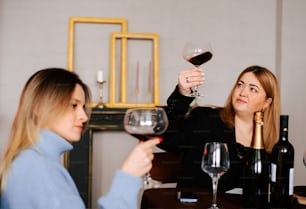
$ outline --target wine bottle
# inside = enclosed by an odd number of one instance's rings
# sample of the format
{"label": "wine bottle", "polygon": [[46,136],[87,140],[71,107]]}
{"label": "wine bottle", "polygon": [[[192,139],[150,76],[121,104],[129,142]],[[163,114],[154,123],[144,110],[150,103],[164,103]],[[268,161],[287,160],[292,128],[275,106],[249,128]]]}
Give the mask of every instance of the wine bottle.
{"label": "wine bottle", "polygon": [[280,131],[279,140],[274,146],[272,150],[271,161],[271,187],[270,204],[272,208],[290,208],[290,205],[293,193],[294,166],[294,148],[288,140],[288,125],[289,115],[281,115],[280,120]]}
{"label": "wine bottle", "polygon": [[264,147],[263,134],[263,112],[256,112],[254,115],[254,124],[253,137],[251,147],[248,152],[246,158],[244,170],[243,187],[243,193],[242,200],[243,208],[247,208],[268,209],[268,194],[269,172],[269,163],[267,154]]}

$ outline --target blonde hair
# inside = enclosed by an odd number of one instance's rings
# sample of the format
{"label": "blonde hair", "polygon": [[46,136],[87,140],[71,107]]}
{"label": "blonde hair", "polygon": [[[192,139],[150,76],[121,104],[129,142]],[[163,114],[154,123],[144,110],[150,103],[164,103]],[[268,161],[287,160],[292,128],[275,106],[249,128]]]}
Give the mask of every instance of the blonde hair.
{"label": "blonde hair", "polygon": [[234,121],[235,113],[232,104],[231,98],[235,87],[241,78],[245,73],[252,72],[256,77],[260,83],[263,87],[264,91],[266,92],[267,98],[272,98],[272,102],[268,108],[264,112],[264,142],[266,151],[270,153],[275,143],[278,141],[279,133],[280,113],[281,109],[280,90],[279,85],[277,79],[273,73],[267,69],[263,67],[259,66],[250,66],[241,72],[236,81],[235,85],[232,89],[231,92],[226,101],[224,109],[221,112],[221,117],[224,123],[229,127],[234,127]]}
{"label": "blonde hair", "polygon": [[[74,90],[76,85],[79,84],[85,92],[85,103],[89,105],[90,99],[90,93],[89,89],[75,73],[59,68],[49,68],[38,71],[32,75],[26,83],[23,89],[20,97],[18,109],[12,125],[7,148],[6,148],[0,169],[0,178],[1,192],[5,188],[6,176],[10,166],[16,156],[23,150],[33,145],[38,139],[39,132],[41,128],[46,126],[49,122],[59,117],[67,110]],[[90,110],[88,107],[86,110],[88,117],[90,114]]]}

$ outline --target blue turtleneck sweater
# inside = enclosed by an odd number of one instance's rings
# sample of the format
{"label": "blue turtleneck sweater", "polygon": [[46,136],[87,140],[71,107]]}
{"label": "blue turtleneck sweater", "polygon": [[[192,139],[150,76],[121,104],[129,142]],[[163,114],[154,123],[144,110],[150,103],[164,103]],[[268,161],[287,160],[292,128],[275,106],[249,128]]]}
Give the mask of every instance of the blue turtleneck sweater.
{"label": "blue turtleneck sweater", "polygon": [[[61,155],[65,152],[73,148],[71,144],[61,137],[47,130],[42,130],[40,134],[40,138],[35,145],[21,152],[14,160],[10,168],[5,189],[1,195],[1,209],[85,209],[85,206],[81,198],[74,182],[70,175],[61,163]],[[128,174],[121,171],[117,170],[114,177],[111,187],[108,194],[98,200],[99,207],[102,209],[136,209],[138,204],[138,196],[142,183],[142,179]]]}

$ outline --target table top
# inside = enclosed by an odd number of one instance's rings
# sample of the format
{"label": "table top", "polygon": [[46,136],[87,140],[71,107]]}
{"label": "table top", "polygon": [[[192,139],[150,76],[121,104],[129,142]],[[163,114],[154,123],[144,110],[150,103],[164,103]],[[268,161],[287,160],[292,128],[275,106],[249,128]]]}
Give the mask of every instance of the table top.
{"label": "table top", "polygon": [[[199,189],[186,188],[183,190],[179,190],[176,188],[162,188],[158,189],[151,189],[144,191],[141,205],[141,209],[157,208],[168,209],[174,209],[176,208],[181,209],[185,208],[192,209],[199,209],[208,208],[211,206],[212,196],[212,191],[204,189],[199,190]],[[220,191],[217,196],[217,204],[219,208],[234,209],[240,208],[241,199],[241,195],[231,194],[220,194]],[[198,201],[192,203],[184,202],[180,202],[177,198],[177,193],[178,191],[190,192],[194,193],[198,197]]]}
{"label": "table top", "polygon": [[[177,188],[161,188],[157,189],[149,189],[144,191],[141,204],[141,209],[150,209],[154,208],[163,209],[203,209],[211,207],[212,195],[212,191],[208,189],[204,189],[184,188],[183,192],[184,191],[195,193],[198,198],[197,202],[188,203],[184,202],[180,202],[177,198],[177,194],[180,190]],[[222,209],[234,209],[241,208],[241,195],[237,194],[230,194],[224,193],[220,191],[217,197],[217,205]],[[306,209],[306,206],[297,204],[295,200],[295,202],[292,209]]]}

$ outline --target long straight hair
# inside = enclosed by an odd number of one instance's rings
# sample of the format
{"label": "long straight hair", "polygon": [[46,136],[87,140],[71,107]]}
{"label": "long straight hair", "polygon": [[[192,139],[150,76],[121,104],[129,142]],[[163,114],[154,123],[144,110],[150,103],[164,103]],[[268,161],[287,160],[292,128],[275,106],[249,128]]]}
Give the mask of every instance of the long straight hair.
{"label": "long straight hair", "polygon": [[74,90],[77,84],[81,86],[85,94],[85,102],[87,105],[86,112],[89,117],[90,115],[90,109],[88,105],[90,101],[90,92],[88,87],[75,73],[59,68],[48,68],[35,72],[26,83],[23,89],[20,97],[19,104],[12,126],[9,137],[8,145],[4,154],[0,169],[0,177],[1,191],[4,189],[6,181],[6,177],[11,164],[17,155],[23,150],[35,144],[39,137],[39,132],[41,128],[46,126],[50,122],[61,116],[68,108]]}
{"label": "long straight hair", "polygon": [[249,72],[253,73],[263,87],[264,91],[266,92],[267,98],[272,98],[272,102],[268,108],[264,112],[264,142],[266,151],[270,153],[275,143],[278,141],[279,133],[280,113],[281,109],[280,88],[277,79],[273,73],[269,70],[263,67],[259,66],[250,66],[241,72],[236,81],[235,85],[232,89],[230,94],[227,99],[223,110],[221,110],[221,117],[224,123],[229,127],[234,127],[234,123],[235,113],[232,103],[232,95],[235,88],[237,84],[241,78],[244,74]]}

